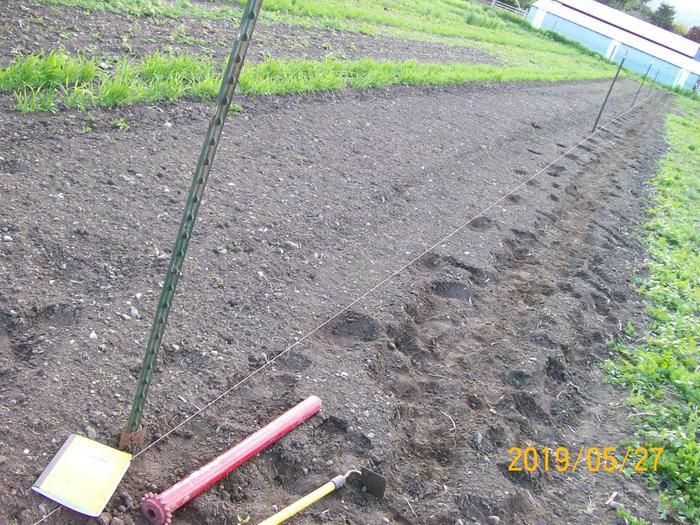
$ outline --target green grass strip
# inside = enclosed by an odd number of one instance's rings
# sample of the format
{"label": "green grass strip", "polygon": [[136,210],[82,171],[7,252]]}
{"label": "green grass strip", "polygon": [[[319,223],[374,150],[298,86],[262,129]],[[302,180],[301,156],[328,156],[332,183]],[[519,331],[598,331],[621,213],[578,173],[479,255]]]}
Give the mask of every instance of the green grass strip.
{"label": "green grass strip", "polygon": [[381,61],[372,59],[350,60],[327,59],[323,61],[296,60],[286,61],[273,59],[245,70],[241,78],[241,94],[275,94],[296,93],[351,88],[372,88],[395,85],[450,85],[484,81],[506,82],[519,81],[548,81],[601,78],[608,76],[597,68],[567,68],[542,70],[526,67],[503,67],[475,64],[442,64],[411,61]]}
{"label": "green grass strip", "polygon": [[663,502],[693,523],[700,523],[700,380],[700,352],[697,345],[700,340],[700,103],[677,96],[679,111],[667,117],[666,128],[669,151],[660,162],[658,174],[651,182],[655,192],[649,220],[645,225],[648,256],[646,263],[648,274],[642,279],[640,291],[648,300],[648,314],[651,320],[650,330],[641,344],[618,344],[624,360],[608,363],[607,368],[613,380],[631,390],[630,402],[638,416],[638,439],[641,446],[664,448],[656,473],[650,478],[653,485],[663,489]]}
{"label": "green grass strip", "polygon": [[[13,92],[17,100],[14,108],[24,111],[56,111],[60,104],[82,110],[100,106],[107,107],[140,103],[173,102],[185,96],[210,100],[218,93],[220,69],[211,61],[188,54],[167,54],[155,53],[137,62],[120,59],[107,72],[99,68],[95,59],[70,55],[62,51],[18,57],[9,67],[0,70],[0,92]],[[423,63],[414,61],[346,60],[330,58],[322,61],[302,59],[291,60],[269,59],[262,63],[247,66],[241,75],[238,93],[256,95],[303,93],[351,88],[371,88],[395,85],[447,85],[481,81],[509,82],[514,81],[549,81],[605,78],[610,74],[598,65],[571,65],[568,61],[552,59],[548,67],[501,67],[488,65]]]}

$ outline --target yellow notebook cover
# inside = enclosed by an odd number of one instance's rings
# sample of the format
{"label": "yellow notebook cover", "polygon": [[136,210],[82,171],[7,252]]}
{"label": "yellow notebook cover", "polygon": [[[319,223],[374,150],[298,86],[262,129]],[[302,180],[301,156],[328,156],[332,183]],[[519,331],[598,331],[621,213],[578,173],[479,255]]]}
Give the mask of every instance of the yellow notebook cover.
{"label": "yellow notebook cover", "polygon": [[107,446],[72,433],[32,487],[37,492],[71,509],[89,516],[97,517],[101,514],[129,466],[131,454]]}

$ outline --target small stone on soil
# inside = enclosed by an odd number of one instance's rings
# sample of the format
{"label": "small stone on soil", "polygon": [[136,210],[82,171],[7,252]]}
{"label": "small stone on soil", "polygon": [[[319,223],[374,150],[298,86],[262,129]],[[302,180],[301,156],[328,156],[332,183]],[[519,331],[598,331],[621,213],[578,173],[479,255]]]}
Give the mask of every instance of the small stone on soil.
{"label": "small stone on soil", "polygon": [[3,239],[2,237],[3,242],[10,242],[14,239],[9,235],[3,235]]}
{"label": "small stone on soil", "polygon": [[127,493],[122,493],[121,496],[122,500],[124,504],[127,508],[132,508],[134,504],[134,502],[132,496]]}
{"label": "small stone on soil", "polygon": [[490,525],[498,525],[501,523],[501,519],[497,516],[493,515],[487,517],[487,523]]}
{"label": "small stone on soil", "polygon": [[92,339],[97,339],[97,335],[95,331],[93,330],[92,330],[89,335],[89,338]]}

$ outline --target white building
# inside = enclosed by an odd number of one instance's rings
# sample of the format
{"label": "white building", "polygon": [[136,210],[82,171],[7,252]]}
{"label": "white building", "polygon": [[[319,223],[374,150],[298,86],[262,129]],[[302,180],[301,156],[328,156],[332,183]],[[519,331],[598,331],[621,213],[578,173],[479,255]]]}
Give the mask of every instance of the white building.
{"label": "white building", "polygon": [[618,63],[626,54],[625,67],[643,75],[651,65],[649,76],[668,86],[692,89],[700,77],[700,44],[646,22],[593,0],[537,0],[530,9],[528,18],[534,27],[554,31],[569,39],[576,41]]}

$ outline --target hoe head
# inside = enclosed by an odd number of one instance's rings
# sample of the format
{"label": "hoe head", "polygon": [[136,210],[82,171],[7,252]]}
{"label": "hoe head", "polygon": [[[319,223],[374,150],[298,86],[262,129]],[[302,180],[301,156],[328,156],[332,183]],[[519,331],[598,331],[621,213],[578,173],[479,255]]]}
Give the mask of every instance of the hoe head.
{"label": "hoe head", "polygon": [[386,490],[386,479],[385,477],[370,470],[364,467],[362,467],[359,474],[356,475],[356,479],[365,487],[368,493],[380,499],[384,497]]}

